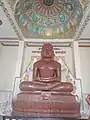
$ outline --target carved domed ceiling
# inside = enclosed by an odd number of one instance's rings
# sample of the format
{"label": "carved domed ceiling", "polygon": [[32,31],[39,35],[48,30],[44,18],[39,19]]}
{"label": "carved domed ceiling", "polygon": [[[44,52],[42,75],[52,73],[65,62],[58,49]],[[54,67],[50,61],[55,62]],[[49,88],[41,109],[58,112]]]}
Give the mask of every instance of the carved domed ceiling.
{"label": "carved domed ceiling", "polygon": [[77,30],[83,15],[83,12],[82,7],[79,1],[80,0],[21,0],[17,2],[15,6],[15,18],[18,24],[22,31],[25,38],[60,38],[64,39],[73,38],[75,34],[76,30]]}

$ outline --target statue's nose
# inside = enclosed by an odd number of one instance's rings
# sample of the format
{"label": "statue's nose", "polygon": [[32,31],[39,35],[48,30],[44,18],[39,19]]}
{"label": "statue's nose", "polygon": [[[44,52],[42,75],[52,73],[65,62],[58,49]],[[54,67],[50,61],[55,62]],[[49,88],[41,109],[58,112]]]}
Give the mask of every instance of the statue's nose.
{"label": "statue's nose", "polygon": [[49,48],[46,48],[46,51],[49,51]]}

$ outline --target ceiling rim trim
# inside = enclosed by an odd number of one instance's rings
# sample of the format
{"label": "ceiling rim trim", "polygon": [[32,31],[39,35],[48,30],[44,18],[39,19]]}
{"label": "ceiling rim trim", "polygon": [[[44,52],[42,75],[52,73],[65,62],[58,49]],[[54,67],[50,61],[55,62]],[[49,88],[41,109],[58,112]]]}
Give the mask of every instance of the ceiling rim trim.
{"label": "ceiling rim trim", "polygon": [[[0,6],[2,7],[3,11],[5,14],[10,24],[13,28],[13,29],[15,32],[19,40],[24,41],[24,37],[20,31],[18,30],[18,26],[13,20],[10,14],[9,13],[8,9],[7,9],[3,0],[0,0]],[[12,12],[10,6],[8,4],[7,2],[7,4],[9,7],[10,11],[11,12]]]}
{"label": "ceiling rim trim", "polygon": [[75,41],[78,41],[80,38],[83,32],[90,20],[90,3],[89,3],[87,8],[86,9],[86,10],[80,23],[80,27],[79,28],[76,32],[76,36],[74,38]]}

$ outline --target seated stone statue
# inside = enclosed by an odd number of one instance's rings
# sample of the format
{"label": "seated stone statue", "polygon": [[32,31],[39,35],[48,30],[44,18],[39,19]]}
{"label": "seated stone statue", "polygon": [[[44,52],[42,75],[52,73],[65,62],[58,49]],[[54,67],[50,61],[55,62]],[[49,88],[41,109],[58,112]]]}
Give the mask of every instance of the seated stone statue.
{"label": "seated stone statue", "polygon": [[72,84],[67,82],[61,82],[61,64],[58,62],[54,60],[54,53],[53,46],[51,44],[47,43],[48,44],[44,44],[42,48],[41,56],[41,60],[38,61],[34,63],[33,68],[33,81],[23,81],[20,85],[20,89],[23,91],[46,91],[44,90],[51,91],[67,92],[72,92],[73,88]]}
{"label": "seated stone statue", "polygon": [[22,81],[20,84],[20,93],[17,94],[16,98],[12,100],[12,116],[18,116],[23,115],[28,116],[51,117],[75,117],[75,118],[80,116],[80,103],[77,101],[76,100],[75,96],[70,93],[73,91],[73,86],[71,83],[67,82],[61,82],[61,64],[55,61],[54,58],[54,52],[53,47],[52,45],[47,43],[43,45],[41,55],[41,59],[38,61],[34,63],[33,70],[33,80],[31,81]]}

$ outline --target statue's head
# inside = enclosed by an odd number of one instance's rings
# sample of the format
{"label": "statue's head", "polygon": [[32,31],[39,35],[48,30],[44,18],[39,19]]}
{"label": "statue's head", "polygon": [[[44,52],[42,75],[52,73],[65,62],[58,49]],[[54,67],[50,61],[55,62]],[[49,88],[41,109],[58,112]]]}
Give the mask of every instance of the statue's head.
{"label": "statue's head", "polygon": [[41,54],[42,58],[53,58],[54,57],[54,53],[53,46],[51,44],[47,43],[45,43],[42,47],[42,49]]}

